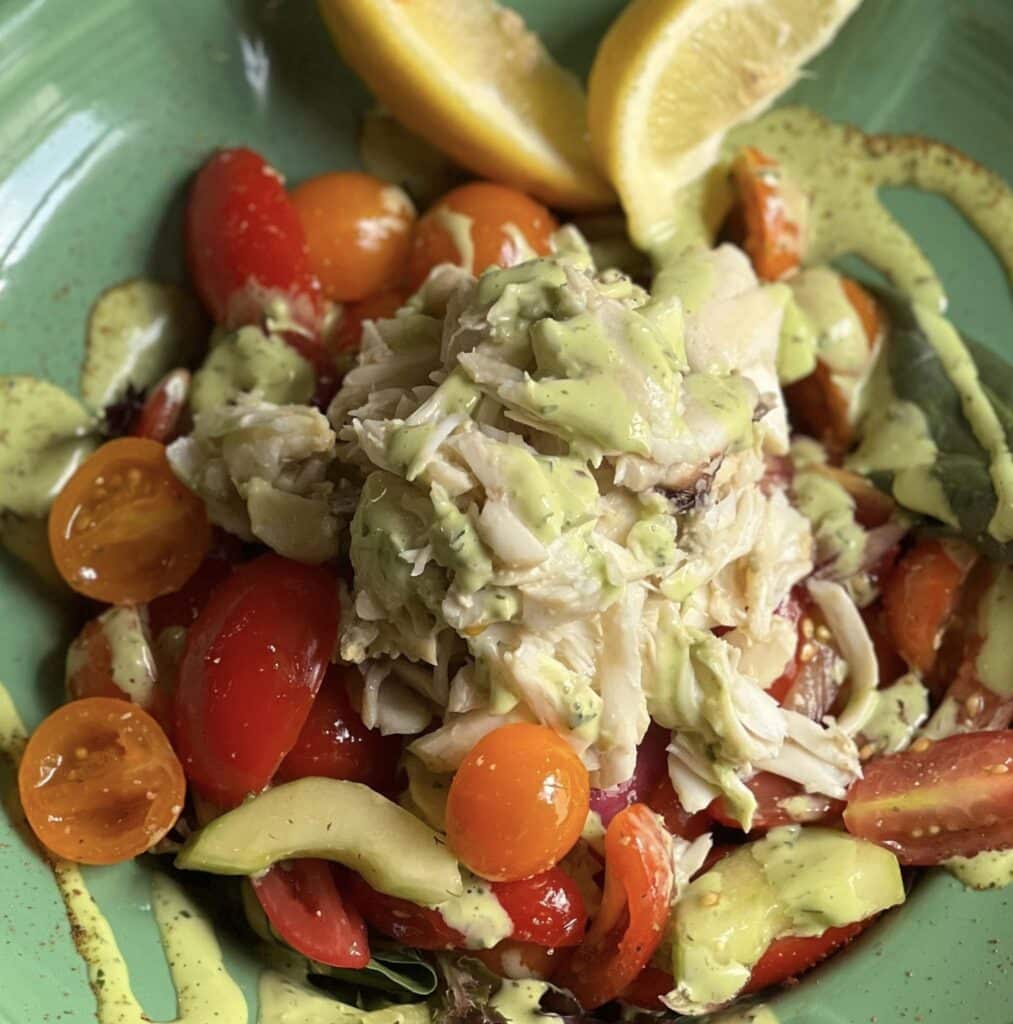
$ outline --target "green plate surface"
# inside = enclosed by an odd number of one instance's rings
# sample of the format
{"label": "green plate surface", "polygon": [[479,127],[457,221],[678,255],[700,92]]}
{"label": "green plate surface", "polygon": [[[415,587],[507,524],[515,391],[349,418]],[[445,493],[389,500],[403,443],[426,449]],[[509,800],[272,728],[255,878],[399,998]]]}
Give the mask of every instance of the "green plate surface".
{"label": "green plate surface", "polygon": [[[369,97],[333,53],[309,0],[0,0],[0,371],[43,375],[74,391],[77,385],[88,305],[103,287],[138,273],[180,279],[180,210],[185,181],[211,148],[240,143],[258,148],[293,180],[327,169],[355,165],[355,127]],[[914,131],[941,137],[1010,179],[1013,175],[1013,5],[1007,0],[869,0],[791,97],[871,130]],[[941,874],[921,882],[903,911],[888,916],[843,955],[773,1002],[783,1024],[1012,1024],[1013,1014],[1013,891],[975,895]],[[94,1006],[51,875],[0,814],[0,1024],[93,1021]],[[991,254],[941,200],[899,192],[889,202],[936,260],[951,294],[953,315],[960,325],[1013,358],[1009,287]],[[30,726],[61,699],[63,658],[74,617],[43,594],[12,562],[0,561],[0,675]],[[147,867],[132,865],[87,871],[87,880],[125,949],[137,990],[155,1021],[174,1017],[174,998],[148,906]],[[515,3],[562,60],[585,71],[597,40],[622,4],[614,0]],[[231,967],[253,999],[255,968],[226,934]]]}

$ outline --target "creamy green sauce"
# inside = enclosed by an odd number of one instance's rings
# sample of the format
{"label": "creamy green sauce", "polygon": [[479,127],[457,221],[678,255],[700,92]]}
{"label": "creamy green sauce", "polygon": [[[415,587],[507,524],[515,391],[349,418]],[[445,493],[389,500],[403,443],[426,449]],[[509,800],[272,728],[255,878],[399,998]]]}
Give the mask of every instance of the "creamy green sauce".
{"label": "creamy green sauce", "polygon": [[1003,565],[982,599],[979,610],[979,635],[985,637],[976,660],[977,674],[984,686],[1001,697],[1006,698],[1013,697],[1013,568]]}
{"label": "creamy green sauce", "polygon": [[475,250],[472,234],[473,220],[468,215],[456,212],[444,206],[437,209],[434,215],[437,222],[442,226],[449,236],[457,252],[457,264],[472,274],[484,268],[475,268]]}
{"label": "creamy green sauce", "polygon": [[141,611],[136,606],[117,606],[104,613],[99,620],[111,654],[111,668],[113,681],[133,701],[145,708],[149,705],[153,696],[157,672]]}
{"label": "creamy green sauce", "polygon": [[[929,692],[914,673],[907,673],[887,688],[876,691],[876,704],[873,712],[863,728],[860,750],[864,759],[874,755],[893,754],[906,749],[929,714]],[[871,750],[866,751],[866,745],[871,746]]]}
{"label": "creamy green sauce", "polygon": [[544,982],[532,979],[504,980],[500,988],[490,1001],[490,1006],[503,1015],[505,1019],[513,1024],[545,1024],[549,1022],[562,1020],[555,1014],[546,1013],[540,1009],[540,1002],[549,986]]}
{"label": "creamy green sauce", "polygon": [[795,181],[811,199],[804,259],[807,265],[828,263],[845,255],[857,255],[882,272],[901,290],[931,308],[942,311],[946,302],[941,282],[924,253],[879,201],[878,190],[884,187],[910,186],[945,197],[957,207],[993,248],[1009,275],[1013,278],[1013,202],[1008,188],[1001,178],[944,144],[913,135],[868,135],[848,125],[833,123],[805,108],[780,108],[733,131],[725,149],[730,157],[743,145],[755,146],[778,161],[786,179]]}
{"label": "creamy green sauce", "polygon": [[1013,884],[1013,850],[985,851],[972,857],[954,857],[944,862],[944,867],[966,886],[978,890],[997,889]]}
{"label": "creamy green sauce", "polygon": [[76,469],[98,444],[95,420],[79,402],[54,384],[28,376],[0,376],[0,514],[7,513],[26,518],[41,518],[46,515],[53,500]]}
{"label": "creamy green sauce", "polygon": [[463,934],[468,949],[489,949],[513,933],[513,922],[491,889],[491,883],[474,876],[466,876],[463,894],[453,896],[437,908],[446,923]]}
{"label": "creamy green sauce", "polygon": [[846,578],[852,576],[860,570],[865,550],[867,533],[855,519],[855,501],[841,484],[816,468],[795,473],[792,488],[798,510],[811,522],[816,546],[817,564],[831,563],[834,577]]}
{"label": "creamy green sauce", "polygon": [[129,386],[146,390],[172,369],[191,364],[204,342],[207,327],[198,304],[189,294],[176,286],[136,278],[109,288],[94,304],[89,319],[85,360],[81,380],[81,394],[86,404],[97,411],[122,398]]}
{"label": "creamy green sauce", "polygon": [[340,1002],[278,971],[268,969],[262,973],[258,987],[258,999],[261,1006],[257,1024],[429,1024],[431,1017],[428,1007],[423,1003],[388,1007],[372,1011],[366,1011]]}
{"label": "creamy green sauce", "polygon": [[195,415],[234,401],[239,395],[256,391],[266,401],[276,404],[305,404],[311,399],[315,388],[315,373],[309,362],[281,338],[264,334],[258,327],[243,327],[220,339],[213,347],[199,370],[195,373],[190,394],[190,405]]}

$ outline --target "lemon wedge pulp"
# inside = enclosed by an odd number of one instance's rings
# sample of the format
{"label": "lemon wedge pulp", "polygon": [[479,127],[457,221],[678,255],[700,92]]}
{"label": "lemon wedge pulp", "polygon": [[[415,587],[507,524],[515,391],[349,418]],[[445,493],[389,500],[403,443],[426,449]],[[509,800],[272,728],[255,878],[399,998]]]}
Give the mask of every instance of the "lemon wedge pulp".
{"label": "lemon wedge pulp", "polygon": [[517,13],[488,0],[318,0],[319,9],[343,58],[352,67],[400,122],[476,174],[515,186],[552,205],[571,210],[594,210],[615,205],[615,194],[596,167],[587,138],[586,97],[577,79],[555,62]]}
{"label": "lemon wedge pulp", "polygon": [[801,65],[828,44],[861,0],[633,0],[607,32],[596,56],[589,83],[589,118],[592,149],[621,197],[633,240],[646,249],[657,249],[675,232],[676,193],[700,175],[716,156],[726,131],[760,112],[796,81]]}

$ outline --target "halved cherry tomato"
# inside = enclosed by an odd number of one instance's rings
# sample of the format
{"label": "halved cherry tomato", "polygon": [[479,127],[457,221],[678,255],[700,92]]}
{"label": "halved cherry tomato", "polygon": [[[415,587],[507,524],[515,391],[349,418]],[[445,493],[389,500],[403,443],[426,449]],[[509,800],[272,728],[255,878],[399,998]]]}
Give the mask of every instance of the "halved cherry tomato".
{"label": "halved cherry tomato", "polygon": [[843,820],[849,832],[891,849],[905,865],[931,865],[953,856],[971,856],[983,851],[1013,847],[1013,732],[1005,731],[954,735],[937,741],[918,740],[905,752],[875,759],[864,765],[865,776],[851,785]]}
{"label": "halved cherry tomato", "polygon": [[646,803],[653,811],[662,817],[669,832],[687,840],[693,840],[712,829],[714,822],[708,811],[704,810],[691,814],[685,810],[667,775],[660,778],[647,797]]}
{"label": "halved cherry tomato", "polygon": [[358,302],[350,303],[343,307],[341,319],[338,329],[331,343],[333,349],[339,353],[356,353],[360,347],[363,324],[367,321],[390,318],[403,306],[406,299],[405,293],[398,289],[390,289],[371,296]]}
{"label": "halved cherry tomato", "polygon": [[673,880],[670,839],[651,810],[645,804],[635,804],[616,815],[605,833],[605,884],[601,906],[583,942],[556,975],[556,983],[570,990],[586,1010],[591,1010],[618,996],[633,982],[653,956],[662,939],[668,921]]}
{"label": "halved cherry tomato", "polygon": [[147,397],[130,432],[133,436],[145,438],[167,445],[177,436],[179,423],[187,404],[191,382],[191,374],[187,369],[179,368],[169,372],[158,382]]}
{"label": "halved cherry tomato", "polygon": [[[548,948],[576,946],[582,939],[587,920],[584,902],[576,882],[560,868],[554,868],[533,877],[513,882],[492,882],[491,890],[513,923],[512,940]],[[447,923],[439,911],[376,891],[358,875],[352,878],[349,888],[350,897],[372,927],[378,931],[407,945],[425,949],[465,949],[465,936]]]}
{"label": "halved cherry tomato", "polygon": [[[833,378],[833,373],[821,360],[809,376],[789,385],[784,391],[794,427],[821,440],[831,453],[838,455],[849,448],[855,438],[849,400]],[[862,324],[871,355],[885,331],[885,319],[876,300],[855,281],[841,277],[842,290],[853,306]]]}
{"label": "halved cherry tomato", "polygon": [[175,741],[188,778],[199,795],[224,808],[235,806],[248,794],[263,790],[299,736],[333,651],[339,616],[336,580],[325,570],[271,555],[260,557],[237,568],[217,588],[189,631],[175,701]]}
{"label": "halved cherry tomato", "polygon": [[493,881],[510,881],[531,876],[556,865],[580,837],[588,812],[590,787],[587,770],[565,740],[547,726],[516,722],[490,732],[473,747],[457,770],[449,790],[446,815],[448,842],[455,853],[472,872]]}
{"label": "halved cherry tomato", "polygon": [[264,874],[251,879],[253,890],[273,929],[280,939],[301,954],[313,960],[336,967],[358,969],[365,967],[371,958],[365,923],[356,909],[342,898],[331,862],[317,859],[299,859],[278,863]]}
{"label": "halved cherry tomato", "polygon": [[[753,968],[750,978],[741,994],[746,995],[757,992],[796,977],[813,967],[848,943],[871,923],[872,918],[864,921],[829,929],[820,935],[808,937],[786,937],[774,941]],[[669,972],[649,965],[621,995],[623,1001],[651,1011],[664,1009],[660,999],[674,987],[674,980]]]}
{"label": "halved cherry tomato", "polygon": [[948,688],[944,698],[954,709],[953,732],[982,732],[1006,729],[1013,720],[1013,698],[1001,696],[984,685],[978,676],[977,659],[983,642],[981,636],[973,635],[967,638],[964,659],[952,683]]}
{"label": "halved cherry tomato", "polygon": [[[843,801],[816,794],[807,795],[806,813],[800,817],[792,815],[785,807],[785,801],[805,795],[804,787],[793,781],[769,772],[759,772],[745,782],[757,800],[757,808],[753,818],[751,833],[763,832],[776,827],[800,822],[812,823],[825,820],[840,813],[844,807]],[[708,809],[709,814],[722,825],[736,829],[742,828],[728,810],[724,796],[716,797]]]}
{"label": "halved cherry tomato", "polygon": [[394,786],[402,744],[399,736],[384,736],[377,730],[368,729],[350,702],[346,682],[349,675],[359,671],[353,667],[332,665],[327,672],[296,742],[279,766],[276,777],[282,782],[310,776],[335,778],[363,783],[381,792],[389,792]]}
{"label": "halved cherry tomato", "polygon": [[549,252],[551,235],[559,225],[545,206],[517,190],[488,182],[474,182],[459,187],[447,193],[430,208],[417,224],[409,266],[409,284],[414,289],[421,285],[433,268],[442,263],[456,264],[478,275],[491,266],[509,266],[519,261],[518,233],[534,253],[543,255]]}
{"label": "halved cherry tomato", "polygon": [[490,949],[482,950],[471,950],[468,955],[479,960],[491,971],[499,977],[511,979],[530,978],[549,980],[560,962],[560,957],[555,949],[509,939],[505,939]]}
{"label": "halved cherry tomato", "polygon": [[326,297],[337,302],[360,301],[382,290],[396,286],[402,277],[411,246],[415,209],[403,189],[362,172],[338,172],[320,175],[302,183],[291,194],[291,201],[297,212],[306,238],[310,266],[319,280]]}
{"label": "halved cherry tomato", "polygon": [[732,171],[734,181],[739,193],[744,231],[743,247],[753,263],[757,276],[766,281],[780,280],[798,267],[801,259],[802,233],[799,225],[791,217],[787,207],[780,178],[781,172],[777,162],[753,147],[745,147],[734,162]]}
{"label": "halved cherry tomato", "polygon": [[196,570],[209,547],[212,532],[203,501],[178,481],[167,461],[163,445],[141,438],[121,438],[105,443],[78,468],[61,490],[51,509],[48,526],[50,548],[59,573],[72,588],[98,601],[139,604],[180,588]]}
{"label": "halved cherry tomato", "polygon": [[742,994],[754,993],[798,976],[813,967],[844,946],[865,929],[872,919],[828,929],[819,936],[802,937],[788,936],[774,941],[753,968],[750,978]]}
{"label": "halved cherry tomato", "polygon": [[962,588],[975,561],[972,549],[956,543],[929,539],[920,541],[899,561],[884,585],[883,602],[886,624],[898,652],[913,670],[924,676],[931,670],[946,626],[958,604]]}
{"label": "halved cherry tomato", "polygon": [[131,859],[155,845],[177,821],[185,798],[185,783],[181,765],[159,724],[142,709],[118,699],[91,697],[66,704],[49,715],[29,738],[19,766],[19,794],[28,821],[39,840],[56,855],[81,863],[106,864]]}
{"label": "halved cherry tomato", "polygon": [[202,166],[191,187],[185,217],[185,247],[188,268],[200,297],[216,322],[231,328],[260,322],[271,305],[283,303],[290,318],[314,332],[318,329],[322,308],[320,285],[310,268],[303,227],[279,175],[259,154],[245,148],[219,150]]}

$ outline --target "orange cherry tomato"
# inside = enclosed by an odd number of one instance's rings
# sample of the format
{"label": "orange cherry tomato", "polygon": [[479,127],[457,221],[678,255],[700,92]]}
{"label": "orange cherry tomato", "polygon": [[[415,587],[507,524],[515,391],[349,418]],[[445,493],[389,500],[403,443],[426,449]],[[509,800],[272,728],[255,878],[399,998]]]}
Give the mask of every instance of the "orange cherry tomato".
{"label": "orange cherry tomato", "polygon": [[526,878],[554,866],[579,839],[589,808],[590,785],[587,770],[568,744],[549,727],[527,723],[516,723],[494,730],[476,744],[462,762],[452,782],[447,801],[447,833],[450,846],[463,863],[477,875],[493,881],[511,881]]}
{"label": "orange cherry tomato", "polygon": [[776,161],[752,147],[744,147],[733,165],[733,177],[739,192],[745,237],[742,245],[752,261],[757,276],[763,280],[774,281],[781,279],[796,269],[800,263],[802,240],[800,227],[791,217],[784,197],[779,166]]}
{"label": "orange cherry tomato", "polygon": [[45,719],[29,739],[20,763],[18,779],[20,797],[27,819],[39,840],[57,856],[83,863],[106,864],[129,859],[153,847],[174,825],[184,803],[185,785],[182,767],[162,729],[146,711],[117,699],[94,696],[62,706]]}
{"label": "orange cherry tomato", "polygon": [[[421,285],[432,268],[444,262],[459,265],[477,274],[492,266],[509,266],[519,261],[518,233],[537,254],[549,253],[551,236],[558,224],[546,207],[519,191],[489,182],[474,182],[457,188],[443,196],[419,221],[415,232],[408,272],[410,286],[414,289]],[[469,219],[460,222],[467,233],[463,248],[448,226],[453,215]]]}
{"label": "orange cherry tomato", "polygon": [[401,278],[410,249],[415,213],[411,199],[398,187],[361,172],[341,172],[324,174],[306,181],[292,192],[291,197],[306,236],[310,266],[319,279],[326,297],[337,302],[357,301],[396,285]]}
{"label": "orange cherry tomato", "polygon": [[74,589],[94,599],[115,604],[140,603],[179,589],[198,568],[210,545],[211,529],[203,502],[175,477],[166,458],[164,446],[149,439],[122,438],[106,443],[77,469],[55,500],[49,518],[49,543],[56,566],[64,580]]}
{"label": "orange cherry tomato", "polygon": [[340,323],[331,341],[331,347],[337,353],[354,353],[359,350],[364,321],[391,318],[404,303],[407,295],[399,289],[389,289],[369,297],[359,302],[346,304],[343,308]]}

